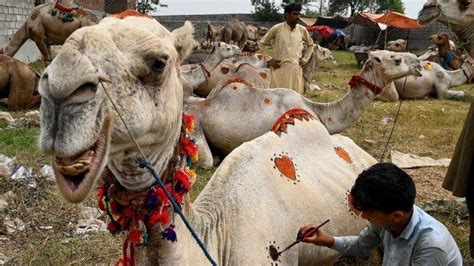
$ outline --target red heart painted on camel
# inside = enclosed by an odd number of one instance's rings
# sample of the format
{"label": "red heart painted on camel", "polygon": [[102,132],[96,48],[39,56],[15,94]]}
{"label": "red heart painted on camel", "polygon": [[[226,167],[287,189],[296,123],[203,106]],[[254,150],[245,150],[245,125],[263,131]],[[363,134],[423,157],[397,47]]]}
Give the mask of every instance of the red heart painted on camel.
{"label": "red heart painted on camel", "polygon": [[283,175],[292,180],[296,180],[296,170],[292,161],[288,156],[285,155],[280,158],[275,158],[274,163],[277,168]]}

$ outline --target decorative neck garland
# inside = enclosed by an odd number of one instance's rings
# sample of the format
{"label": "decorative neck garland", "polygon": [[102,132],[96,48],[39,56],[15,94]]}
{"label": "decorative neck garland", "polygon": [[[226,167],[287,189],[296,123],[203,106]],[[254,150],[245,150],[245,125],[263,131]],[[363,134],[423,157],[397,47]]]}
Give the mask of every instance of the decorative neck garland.
{"label": "decorative neck garland", "polygon": [[370,90],[372,91],[372,93],[376,96],[382,92],[383,91],[382,88],[379,87],[374,84],[370,83],[370,82],[363,78],[359,75],[354,75],[356,76],[352,76],[352,77],[348,84],[349,84],[351,88],[354,88],[357,84],[361,84],[365,86]]}
{"label": "decorative neck garland", "polygon": [[199,67],[200,65],[205,74],[206,80],[211,76],[211,74],[207,69],[202,63],[199,63]]}
{"label": "decorative neck garland", "polygon": [[[168,228],[164,229],[161,233],[163,238],[173,242],[177,241],[174,224],[170,223],[171,219],[167,209],[171,206],[163,190],[156,184],[146,190],[139,192],[127,192],[112,176],[103,178],[103,184],[97,189],[98,206],[101,210],[106,212],[110,219],[108,226],[108,230],[114,235],[121,232],[128,232],[123,245],[123,257],[116,262],[120,265],[135,265],[134,252],[134,247],[140,245],[147,244],[149,236],[149,231],[158,223],[162,225],[170,224]],[[178,204],[181,204],[184,196],[191,188],[190,180],[194,180],[196,177],[195,171],[191,169],[192,163],[198,161],[198,147],[195,142],[188,134],[194,131],[194,121],[195,117],[189,114],[183,113],[182,119],[183,119],[179,144],[176,148],[176,161],[171,160],[169,167],[164,173],[164,177],[172,180],[165,180],[166,184],[166,188],[175,199]],[[130,256],[127,255],[127,248],[130,248]]]}
{"label": "decorative neck garland", "polygon": [[73,22],[75,17],[81,16],[86,14],[84,10],[83,9],[76,6],[77,7],[70,7],[63,4],[62,4],[60,0],[56,0],[54,7],[53,7],[49,10],[49,14],[52,16],[56,16],[59,12],[59,14],[58,18],[62,20],[64,22]]}

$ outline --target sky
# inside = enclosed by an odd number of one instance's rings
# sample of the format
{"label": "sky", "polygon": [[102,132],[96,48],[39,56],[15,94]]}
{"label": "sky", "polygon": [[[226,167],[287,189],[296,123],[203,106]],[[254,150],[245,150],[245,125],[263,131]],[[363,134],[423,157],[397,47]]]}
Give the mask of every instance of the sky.
{"label": "sky", "polygon": [[[168,8],[160,8],[156,14],[159,15],[174,15],[203,14],[215,14],[238,13],[251,13],[254,9],[249,0],[161,0],[161,2],[167,4]],[[423,0],[402,0],[405,6],[405,14],[412,18],[417,18],[418,13],[421,9],[425,1]],[[282,2],[279,0],[274,1],[279,5]]]}

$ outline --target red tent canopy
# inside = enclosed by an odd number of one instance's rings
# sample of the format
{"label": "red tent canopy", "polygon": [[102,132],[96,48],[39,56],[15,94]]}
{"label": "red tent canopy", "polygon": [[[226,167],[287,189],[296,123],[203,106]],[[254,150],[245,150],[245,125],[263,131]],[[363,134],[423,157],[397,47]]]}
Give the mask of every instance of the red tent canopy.
{"label": "red tent canopy", "polygon": [[334,29],[331,28],[331,27],[323,25],[319,25],[321,26],[311,26],[306,28],[307,30],[311,32],[312,31],[318,31],[318,32],[321,36],[325,38],[330,36],[334,33]]}
{"label": "red tent canopy", "polygon": [[386,24],[386,25],[397,28],[404,28],[408,29],[425,27],[417,23],[419,22],[415,19],[410,18],[400,13],[392,11],[388,11],[387,13],[383,14],[362,13],[355,15],[351,18],[351,22],[357,24],[365,26],[374,26],[378,23]]}

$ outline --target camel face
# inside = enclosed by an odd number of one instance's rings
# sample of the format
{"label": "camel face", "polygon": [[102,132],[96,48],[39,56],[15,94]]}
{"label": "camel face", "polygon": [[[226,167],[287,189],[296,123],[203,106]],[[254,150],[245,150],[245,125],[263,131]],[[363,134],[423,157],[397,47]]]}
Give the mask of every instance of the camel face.
{"label": "camel face", "polygon": [[399,52],[405,52],[406,50],[406,40],[400,39],[396,40],[387,42],[385,49],[390,51]]}
{"label": "camel face", "polygon": [[368,70],[373,72],[376,79],[381,79],[377,84],[380,82],[386,84],[396,79],[409,75],[421,76],[420,72],[422,68],[419,60],[414,54],[403,52],[393,52],[385,50],[379,50],[370,52],[369,57],[364,66],[364,70]]}
{"label": "camel face", "polygon": [[423,24],[427,24],[437,19],[441,14],[441,9],[438,0],[428,0],[420,11],[418,17],[418,22],[423,25]]}
{"label": "camel face", "polygon": [[314,51],[316,54],[318,61],[332,61],[334,60],[332,54],[332,53],[330,50],[319,45],[315,45],[315,47]]}
{"label": "camel face", "polygon": [[[140,156],[128,131],[112,106],[112,100],[134,137],[151,163],[159,167],[166,164],[171,156],[169,146],[173,146],[178,138],[181,122],[182,100],[182,85],[179,75],[179,64],[192,48],[192,35],[193,29],[190,23],[171,33],[153,19],[146,17],[128,17],[123,19],[107,18],[98,25],[83,28],[75,32],[67,41],[58,55],[44,73],[40,82],[40,93],[44,99],[41,106],[41,122],[40,149],[53,157],[53,167],[59,189],[64,197],[70,202],[81,202],[86,196],[106,165],[120,184],[129,190],[134,191],[142,189],[154,182],[153,178],[137,165],[137,160]],[[110,94],[111,100],[105,94]]]}
{"label": "camel face", "polygon": [[235,45],[231,45],[224,42],[218,42],[218,43],[214,45],[212,50],[211,53],[212,53],[217,49],[222,58],[228,58],[232,57],[236,55],[240,55],[241,53],[241,51],[239,47]]}
{"label": "camel face", "polygon": [[430,36],[429,41],[434,44],[439,45],[445,44],[449,42],[449,38],[448,34],[444,33],[439,33],[441,34],[434,34]]}

